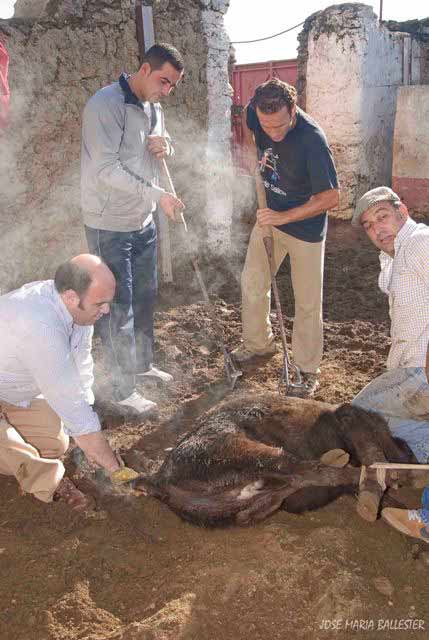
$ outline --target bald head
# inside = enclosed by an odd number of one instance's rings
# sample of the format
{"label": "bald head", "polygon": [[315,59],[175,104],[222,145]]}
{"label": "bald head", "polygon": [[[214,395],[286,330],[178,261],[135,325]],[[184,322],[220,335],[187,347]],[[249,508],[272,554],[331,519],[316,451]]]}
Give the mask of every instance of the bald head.
{"label": "bald head", "polygon": [[54,281],[56,288],[68,310],[77,324],[86,325],[94,324],[103,314],[108,313],[110,309],[109,305],[113,298],[115,290],[115,279],[112,273],[105,263],[99,257],[89,254],[81,254],[58,266]]}
{"label": "bald head", "polygon": [[69,260],[72,267],[76,267],[80,270],[87,273],[92,282],[96,281],[100,284],[109,284],[115,286],[115,279],[109,267],[97,256],[90,254],[81,254]]}

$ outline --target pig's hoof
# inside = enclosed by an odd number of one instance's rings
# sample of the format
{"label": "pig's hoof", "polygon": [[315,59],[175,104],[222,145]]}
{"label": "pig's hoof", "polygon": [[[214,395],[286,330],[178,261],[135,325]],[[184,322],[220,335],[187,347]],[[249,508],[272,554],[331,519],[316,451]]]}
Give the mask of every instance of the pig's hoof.
{"label": "pig's hoof", "polygon": [[320,458],[320,462],[326,466],[341,468],[345,466],[349,463],[350,456],[347,452],[341,449],[333,449],[324,453]]}
{"label": "pig's hoof", "polygon": [[379,495],[368,490],[362,490],[359,494],[357,499],[358,501],[356,509],[358,514],[365,520],[369,522],[375,522],[378,516],[379,507],[380,501],[380,497]]}

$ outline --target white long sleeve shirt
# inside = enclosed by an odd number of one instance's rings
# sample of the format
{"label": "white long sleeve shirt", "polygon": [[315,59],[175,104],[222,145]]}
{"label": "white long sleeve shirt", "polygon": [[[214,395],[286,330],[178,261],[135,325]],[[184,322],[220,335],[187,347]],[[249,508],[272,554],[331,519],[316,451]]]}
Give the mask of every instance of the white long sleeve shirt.
{"label": "white long sleeve shirt", "polygon": [[32,400],[41,394],[61,419],[67,435],[78,436],[98,431],[101,427],[98,417],[90,405],[94,400],[92,389],[93,381],[93,362],[91,351],[93,327],[76,325],[56,289],[52,280],[31,283],[0,297],[0,400],[19,406],[28,407]]}
{"label": "white long sleeve shirt", "polygon": [[425,363],[429,340],[429,227],[424,224],[418,224],[409,218],[398,233],[394,241],[395,253],[393,258],[383,252],[380,253],[380,260],[381,270],[379,278],[380,289],[389,296],[389,309],[391,320],[391,335],[392,343],[387,362],[387,368],[391,369],[399,367],[425,367]]}

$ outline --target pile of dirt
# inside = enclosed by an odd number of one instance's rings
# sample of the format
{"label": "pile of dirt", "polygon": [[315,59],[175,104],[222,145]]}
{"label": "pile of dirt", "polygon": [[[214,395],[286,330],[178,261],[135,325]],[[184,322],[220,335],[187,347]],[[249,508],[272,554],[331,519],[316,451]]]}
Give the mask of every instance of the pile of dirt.
{"label": "pile of dirt", "polygon": [[[0,637],[9,640],[150,640],[187,639],[263,640],[344,637],[360,632],[370,639],[423,637],[429,626],[429,605],[426,598],[429,551],[387,527],[381,520],[371,525],[357,518],[354,499],[347,496],[319,511],[300,516],[279,512],[256,527],[212,530],[196,528],[179,520],[166,506],[151,498],[114,495],[108,491],[98,497],[98,511],[90,517],[71,514],[62,504],[44,505],[27,496],[19,496],[14,478],[0,478]],[[158,362],[176,378],[170,388],[144,384],[143,394],[159,403],[159,415],[141,425],[137,419],[115,415],[103,396],[107,377],[97,344],[96,352],[99,407],[103,410],[105,430],[113,444],[123,451],[142,448],[155,470],[178,436],[193,426],[196,416],[230,392],[223,380],[223,361],[212,322],[188,273],[189,290],[164,291],[162,309],[157,315],[156,326]],[[387,302],[377,288],[378,260],[376,251],[346,223],[332,224],[327,245],[325,276],[325,351],[318,399],[335,403],[350,400],[367,382],[382,371],[389,346]],[[236,264],[222,285],[215,305],[229,349],[240,341],[239,272],[242,265]],[[238,388],[256,393],[276,392],[282,365],[281,351],[257,367],[246,368]],[[289,340],[293,313],[287,263],[279,275]],[[206,274],[209,284],[216,264]],[[273,313],[273,323],[278,336],[277,321]]]}

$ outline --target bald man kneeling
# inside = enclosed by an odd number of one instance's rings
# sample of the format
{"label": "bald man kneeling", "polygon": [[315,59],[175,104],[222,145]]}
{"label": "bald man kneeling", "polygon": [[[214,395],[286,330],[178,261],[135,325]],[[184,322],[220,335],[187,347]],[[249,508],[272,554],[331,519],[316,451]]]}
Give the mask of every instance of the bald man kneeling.
{"label": "bald man kneeling", "polygon": [[110,305],[115,293],[115,279],[111,271],[97,256],[82,254],[61,265],[57,270],[54,280],[32,282],[0,297],[0,474],[15,476],[22,490],[45,502],[61,499],[74,509],[85,510],[90,502],[64,474],[65,470],[59,458],[67,451],[70,435],[90,461],[103,468],[113,477],[120,467],[117,457],[102,433],[99,419],[93,408],[93,361],[91,353],[93,325],[104,314],[109,313]]}

